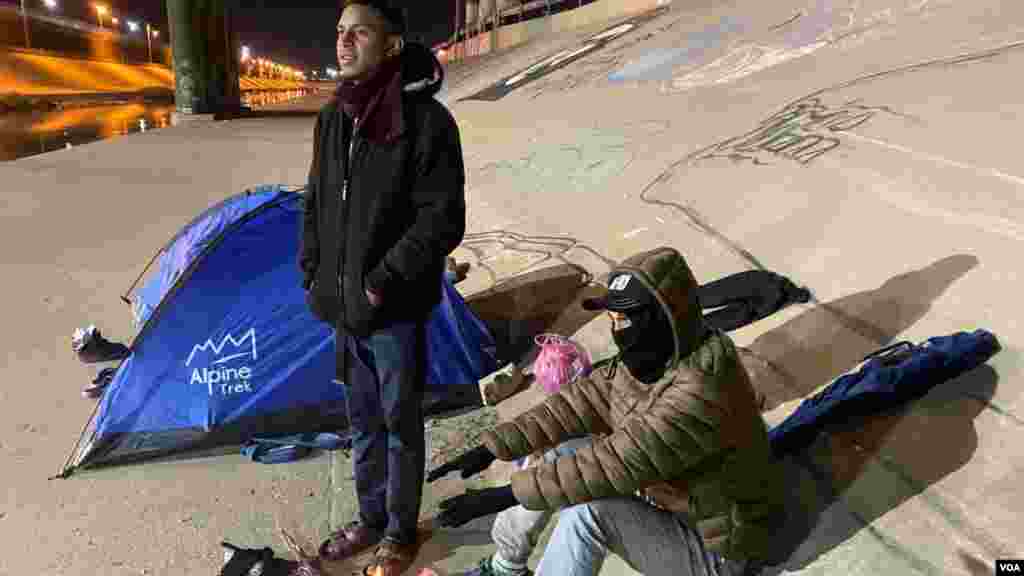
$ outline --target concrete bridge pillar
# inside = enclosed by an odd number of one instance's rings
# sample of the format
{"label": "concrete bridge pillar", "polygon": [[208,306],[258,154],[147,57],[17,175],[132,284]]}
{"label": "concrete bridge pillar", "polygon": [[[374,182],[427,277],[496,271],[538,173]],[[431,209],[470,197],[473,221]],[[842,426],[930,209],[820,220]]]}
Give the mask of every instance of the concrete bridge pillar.
{"label": "concrete bridge pillar", "polygon": [[496,51],[499,47],[497,46],[498,36],[499,15],[497,1],[495,0],[483,0],[481,14],[483,22],[489,22],[490,26],[489,35],[489,47],[491,51]]}
{"label": "concrete bridge pillar", "polygon": [[166,0],[170,29],[170,42],[172,49],[175,78],[175,101],[177,117],[182,119],[192,116],[229,112],[240,108],[239,72],[240,65],[239,38],[232,24],[232,12],[236,9],[231,0]]}
{"label": "concrete bridge pillar", "polygon": [[457,48],[453,48],[453,56],[458,52],[458,56],[464,58],[466,54],[465,47],[466,43],[465,40],[468,35],[466,26],[467,22],[467,17],[466,0],[455,0],[455,28],[453,35],[454,41]]}
{"label": "concrete bridge pillar", "polygon": [[465,4],[465,14],[466,18],[465,23],[467,33],[475,34],[478,30],[477,30],[479,15],[479,0],[467,0]]}

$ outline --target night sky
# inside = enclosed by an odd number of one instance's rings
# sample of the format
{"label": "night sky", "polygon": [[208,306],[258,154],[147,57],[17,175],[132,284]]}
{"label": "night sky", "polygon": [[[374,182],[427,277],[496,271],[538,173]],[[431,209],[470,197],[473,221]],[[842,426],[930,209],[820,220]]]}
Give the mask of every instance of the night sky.
{"label": "night sky", "polygon": [[[334,65],[335,25],[340,14],[338,8],[341,2],[334,0],[235,0],[242,8],[235,12],[235,19],[241,38],[241,43],[250,47],[254,57],[266,57],[280,63],[306,69],[318,69]],[[454,6],[454,0],[408,0],[408,23],[410,38],[430,45],[443,41],[451,34]],[[112,12],[123,20],[147,21],[166,34],[167,20],[164,0],[97,0],[113,8]],[[58,13],[66,17],[96,22],[96,15],[91,6],[95,0],[59,0]],[[30,9],[42,10],[42,0],[26,0]],[[13,5],[20,0],[0,0]]]}

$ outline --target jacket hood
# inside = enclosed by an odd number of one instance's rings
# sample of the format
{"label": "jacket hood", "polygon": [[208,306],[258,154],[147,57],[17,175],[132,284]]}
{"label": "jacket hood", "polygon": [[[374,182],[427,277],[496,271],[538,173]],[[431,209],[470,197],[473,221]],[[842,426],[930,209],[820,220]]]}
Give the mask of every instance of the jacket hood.
{"label": "jacket hood", "polygon": [[622,272],[627,272],[640,281],[651,292],[670,320],[673,329],[674,341],[674,352],[669,366],[675,366],[685,357],[695,351],[706,333],[706,329],[697,296],[698,285],[692,272],[682,255],[675,249],[668,247],[662,247],[653,250],[637,254],[621,262],[612,272],[612,276]]}
{"label": "jacket hood", "polygon": [[431,96],[437,93],[442,87],[444,76],[443,67],[434,54],[425,45],[410,42],[405,44],[401,54],[402,62],[402,77],[403,91],[407,93],[421,93]]}

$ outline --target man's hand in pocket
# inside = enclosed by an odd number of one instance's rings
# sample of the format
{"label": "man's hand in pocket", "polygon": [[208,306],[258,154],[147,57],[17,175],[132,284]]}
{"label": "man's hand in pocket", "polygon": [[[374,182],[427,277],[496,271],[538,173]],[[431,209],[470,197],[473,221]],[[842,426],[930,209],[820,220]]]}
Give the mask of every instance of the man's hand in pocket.
{"label": "man's hand in pocket", "polygon": [[376,308],[380,306],[381,302],[381,297],[375,293],[368,289],[364,290],[368,300],[372,307]]}

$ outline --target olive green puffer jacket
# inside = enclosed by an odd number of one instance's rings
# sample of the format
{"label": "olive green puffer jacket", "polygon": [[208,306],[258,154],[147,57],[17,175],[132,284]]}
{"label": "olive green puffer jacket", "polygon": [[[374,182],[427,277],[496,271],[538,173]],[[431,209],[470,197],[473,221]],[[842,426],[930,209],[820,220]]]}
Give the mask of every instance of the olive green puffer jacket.
{"label": "olive green puffer jacket", "polygon": [[769,558],[770,539],[783,512],[781,469],[772,456],[757,398],[731,340],[725,334],[705,329],[696,297],[696,280],[682,256],[672,248],[662,248],[628,258],[616,270],[627,270],[652,291],[673,322],[676,350],[663,377],[652,385],[639,382],[615,362],[607,369],[598,369],[588,378],[580,379],[513,420],[501,424],[484,435],[484,443],[499,459],[510,460],[553,447],[570,437],[588,434],[598,435],[594,442],[570,456],[514,473],[511,484],[518,501],[529,510],[555,509],[603,498],[630,496],[642,492],[663,508],[687,514],[709,548],[735,561]]}

